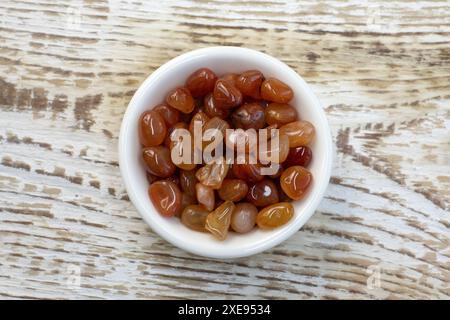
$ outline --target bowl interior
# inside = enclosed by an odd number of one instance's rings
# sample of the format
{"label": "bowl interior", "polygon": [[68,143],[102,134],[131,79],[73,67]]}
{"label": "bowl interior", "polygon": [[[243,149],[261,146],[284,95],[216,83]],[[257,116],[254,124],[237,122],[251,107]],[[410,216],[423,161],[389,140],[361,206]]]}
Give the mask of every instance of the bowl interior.
{"label": "bowl interior", "polygon": [[[326,118],[319,102],[302,78],[285,64],[274,58],[262,53],[249,49],[230,47],[215,47],[192,51],[168,62],[150,75],[135,94],[129,105],[123,120],[119,144],[120,167],[130,199],[152,229],[173,244],[195,254],[216,258],[230,258],[250,255],[264,250],[278,244],[297,231],[313,213],[321,199],[329,180],[331,159],[331,136]],[[184,83],[189,74],[201,67],[208,67],[219,75],[231,72],[237,73],[251,69],[258,69],[267,77],[276,77],[291,86],[295,94],[292,105],[297,108],[300,118],[311,122],[316,127],[316,136],[311,146],[313,158],[309,168],[313,176],[313,182],[306,197],[300,201],[294,201],[295,216],[287,225],[270,231],[265,231],[255,228],[252,232],[243,235],[230,233],[227,239],[222,242],[216,240],[209,234],[192,231],[181,224],[178,218],[164,218],[156,212],[147,194],[148,186],[144,165],[141,159],[141,148],[138,137],[138,119],[141,113],[164,101],[166,93],[171,89]]]}

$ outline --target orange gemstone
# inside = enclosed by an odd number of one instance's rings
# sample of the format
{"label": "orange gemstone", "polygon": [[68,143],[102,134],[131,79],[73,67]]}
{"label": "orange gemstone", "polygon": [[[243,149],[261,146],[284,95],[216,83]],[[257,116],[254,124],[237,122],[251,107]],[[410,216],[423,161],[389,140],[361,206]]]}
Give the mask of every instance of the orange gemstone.
{"label": "orange gemstone", "polygon": [[202,68],[197,70],[189,76],[186,82],[186,86],[191,93],[193,97],[201,97],[213,91],[215,83],[217,78],[214,72],[207,68]]}
{"label": "orange gemstone", "polygon": [[281,126],[288,123],[296,121],[298,117],[296,109],[288,104],[270,103],[265,110],[265,118],[266,122],[270,125],[277,125]]}
{"label": "orange gemstone", "polygon": [[159,113],[163,118],[168,128],[174,125],[179,121],[180,115],[179,111],[165,104],[160,104],[153,108],[153,111],[155,111]]}
{"label": "orange gemstone", "polygon": [[269,78],[262,83],[261,88],[261,97],[265,100],[280,103],[288,103],[293,97],[293,92],[291,88],[286,84],[279,80],[275,78]]}
{"label": "orange gemstone", "polygon": [[224,179],[227,174],[229,166],[226,162],[222,156],[218,161],[214,161],[209,164],[207,164],[201,168],[197,170],[196,175],[196,179],[204,185],[210,187],[214,189],[219,189],[221,186]]}
{"label": "orange gemstone", "polygon": [[223,119],[227,118],[231,110],[220,108],[214,99],[212,94],[209,94],[205,96],[204,101],[204,110],[207,115],[211,118],[216,117]]}
{"label": "orange gemstone", "polygon": [[257,70],[249,70],[240,74],[236,81],[236,86],[244,95],[249,96],[256,99],[260,99],[260,90],[261,84],[264,78],[263,74]]}
{"label": "orange gemstone", "polygon": [[283,125],[280,129],[280,135],[283,134],[287,135],[289,139],[289,144],[290,148],[292,148],[300,146],[304,146],[310,143],[313,138],[315,134],[315,130],[313,125],[307,121],[296,121]]}
{"label": "orange gemstone", "polygon": [[256,221],[257,225],[262,229],[270,229],[275,228],[281,226],[285,224],[291,220],[294,214],[294,209],[292,205],[288,202],[280,202],[266,207],[259,212],[257,216]]}
{"label": "orange gemstone", "polygon": [[183,113],[189,113],[193,111],[195,106],[194,100],[191,94],[187,88],[183,87],[179,87],[179,88],[174,89],[169,92],[166,98],[166,102],[172,107],[178,110]]}
{"label": "orange gemstone", "polygon": [[196,191],[196,197],[198,202],[203,205],[207,210],[211,211],[214,209],[215,205],[215,197],[214,190],[211,188],[202,184],[203,183],[197,183],[195,187]]}
{"label": "orange gemstone", "polygon": [[181,206],[182,195],[179,189],[176,184],[170,181],[160,180],[150,185],[148,192],[151,200],[153,204],[157,210],[161,215],[169,217],[174,215],[180,210]]}
{"label": "orange gemstone", "polygon": [[246,103],[234,111],[231,116],[233,124],[236,128],[241,128],[245,130],[252,128],[257,130],[262,129],[265,125],[265,119],[264,110],[259,103]]}
{"label": "orange gemstone", "polygon": [[279,200],[278,191],[276,186],[271,180],[267,179],[263,179],[263,180],[256,183],[250,186],[246,199],[249,202],[259,207],[264,207],[278,202]]}
{"label": "orange gemstone", "polygon": [[193,230],[197,231],[206,232],[205,225],[207,216],[210,212],[202,205],[188,205],[183,211],[181,215],[181,221],[184,225]]}
{"label": "orange gemstone", "polygon": [[161,146],[157,146],[155,147],[150,147],[142,149],[143,155],[143,159],[147,167],[147,170],[152,174],[159,177],[167,178],[173,175],[176,169],[175,165],[172,162],[170,152],[168,148]]}
{"label": "orange gemstone", "polygon": [[205,228],[213,234],[217,239],[221,240],[225,240],[227,236],[231,221],[231,217],[235,207],[232,201],[226,201],[218,207],[212,212],[208,215],[206,221]]}
{"label": "orange gemstone", "polygon": [[163,118],[158,112],[151,110],[153,111],[147,111],[142,114],[139,121],[139,136],[141,144],[146,147],[158,146],[163,142],[166,136],[167,131],[165,123]]}
{"label": "orange gemstone", "polygon": [[306,192],[312,181],[312,176],[310,172],[306,168],[299,166],[293,166],[286,169],[282,174],[280,179],[280,183],[283,190],[291,199],[295,200],[299,200],[303,198]]}
{"label": "orange gemstone", "polygon": [[240,233],[246,233],[250,231],[254,228],[258,211],[256,207],[252,204],[243,202],[243,203],[236,204],[231,219],[231,227],[235,232]]}
{"label": "orange gemstone", "polygon": [[236,88],[232,82],[226,80],[220,79],[216,82],[213,94],[214,99],[220,108],[228,109],[236,107],[242,103],[242,93]]}
{"label": "orange gemstone", "polygon": [[221,188],[218,191],[219,197],[224,200],[228,200],[230,201],[237,202],[241,200],[247,195],[248,189],[247,183],[243,180],[237,179],[225,179],[222,184]]}

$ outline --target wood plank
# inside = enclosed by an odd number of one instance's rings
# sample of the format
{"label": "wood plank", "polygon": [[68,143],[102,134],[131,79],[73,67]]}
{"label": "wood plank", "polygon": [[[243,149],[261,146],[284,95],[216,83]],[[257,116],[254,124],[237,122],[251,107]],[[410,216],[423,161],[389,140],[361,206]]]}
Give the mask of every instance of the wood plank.
{"label": "wood plank", "polygon": [[[450,7],[447,1],[379,1],[363,4],[357,1],[196,1],[180,0],[158,1],[50,1],[5,0],[0,3],[0,298],[8,298],[280,298],[450,298],[449,142],[450,108]],[[186,51],[212,45],[239,45],[261,50],[285,61],[308,81],[324,105],[334,135],[336,156],[331,184],[317,212],[299,232],[280,246],[250,258],[227,261],[217,261],[193,256],[171,246],[150,230],[129,201],[123,186],[117,162],[117,142],[121,118],[132,95],[141,82],[162,63]],[[372,291],[367,288],[369,266],[381,267],[381,289]],[[81,288],[75,290],[66,284],[72,264],[81,268]]]}

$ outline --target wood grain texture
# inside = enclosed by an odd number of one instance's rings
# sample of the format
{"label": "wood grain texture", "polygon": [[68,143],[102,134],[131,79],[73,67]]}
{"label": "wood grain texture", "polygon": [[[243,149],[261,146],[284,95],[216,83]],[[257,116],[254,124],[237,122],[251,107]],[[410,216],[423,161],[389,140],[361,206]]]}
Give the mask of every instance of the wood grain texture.
{"label": "wood grain texture", "polygon": [[[0,297],[5,298],[329,298],[441,298],[450,299],[450,165],[450,4],[446,1],[235,1],[227,0],[193,1],[183,0],[149,1],[87,0],[83,1],[1,0],[0,9]],[[135,89],[158,66],[181,53],[197,48],[215,45],[247,46],[275,56],[289,64],[309,82],[323,104],[333,131],[336,155],[331,183],[317,212],[297,234],[274,249],[252,257],[227,261],[218,261],[192,256],[168,244],[149,229],[128,199],[119,172],[117,157],[117,140],[122,116]],[[366,286],[371,266],[380,266],[381,288],[371,290]],[[72,264],[81,268],[81,287],[75,288],[66,285]]]}

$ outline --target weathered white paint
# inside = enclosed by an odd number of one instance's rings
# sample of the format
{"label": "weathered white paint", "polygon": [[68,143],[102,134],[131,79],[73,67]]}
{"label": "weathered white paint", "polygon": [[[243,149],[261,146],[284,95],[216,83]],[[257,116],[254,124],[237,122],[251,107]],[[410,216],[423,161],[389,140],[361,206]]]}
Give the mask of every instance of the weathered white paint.
{"label": "weathered white paint", "polygon": [[[449,210],[450,26],[449,3],[445,1],[346,1],[180,1],[70,1],[60,2],[3,0],[0,7],[0,297],[11,298],[346,298],[450,298],[450,263]],[[195,48],[219,44],[247,46],[277,56],[298,71],[312,86],[325,106],[336,142],[336,157],[331,185],[316,214],[293,238],[272,250],[254,257],[222,262],[192,256],[169,245],[150,230],[127,199],[117,164],[117,138],[122,115],[135,89],[155,68],[176,55]],[[382,289],[373,291],[367,289],[367,267],[380,264]],[[67,284],[70,265],[80,266],[82,287],[76,290]]]}

